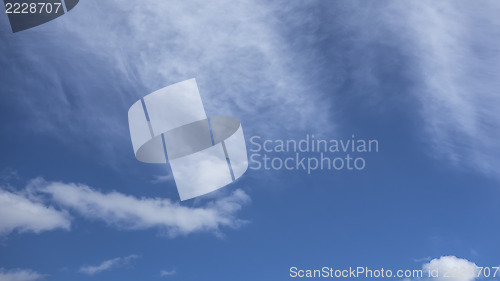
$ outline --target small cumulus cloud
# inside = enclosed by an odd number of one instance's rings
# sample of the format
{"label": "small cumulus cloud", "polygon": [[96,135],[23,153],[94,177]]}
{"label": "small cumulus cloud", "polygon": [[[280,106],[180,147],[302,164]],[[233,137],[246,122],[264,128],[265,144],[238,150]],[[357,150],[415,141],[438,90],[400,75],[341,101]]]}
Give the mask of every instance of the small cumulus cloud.
{"label": "small cumulus cloud", "polygon": [[[428,263],[424,264],[422,268],[427,274],[428,277],[430,272],[434,271],[438,274],[429,276],[433,276],[432,280],[439,281],[472,281],[476,279],[474,272],[476,272],[476,264],[465,259],[454,257],[456,256],[443,256],[439,258],[433,259]],[[459,276],[455,277],[448,277],[446,273],[451,273],[455,272],[454,269],[459,269]]]}
{"label": "small cumulus cloud", "polygon": [[[475,263],[465,259],[449,255],[451,256],[442,256],[438,258],[430,259],[427,263],[423,264],[422,268],[423,274],[421,278],[416,278],[412,281],[419,281],[423,280],[428,281],[473,281],[479,279]],[[404,279],[410,281],[413,279]]]}

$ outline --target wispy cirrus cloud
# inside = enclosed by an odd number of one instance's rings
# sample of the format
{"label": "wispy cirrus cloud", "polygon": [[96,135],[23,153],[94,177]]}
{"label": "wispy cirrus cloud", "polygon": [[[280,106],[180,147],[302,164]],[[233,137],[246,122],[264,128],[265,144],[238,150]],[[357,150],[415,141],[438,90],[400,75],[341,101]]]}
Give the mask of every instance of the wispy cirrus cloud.
{"label": "wispy cirrus cloud", "polygon": [[120,267],[125,266],[130,264],[132,260],[139,258],[139,256],[137,255],[128,255],[130,256],[120,257],[104,261],[98,265],[94,266],[82,266],[79,270],[79,272],[85,274],[89,275],[93,275],[109,270]]}
{"label": "wispy cirrus cloud", "polygon": [[426,139],[430,141],[436,155],[450,159],[456,164],[498,176],[498,168],[500,153],[500,117],[497,112],[500,105],[500,97],[497,92],[500,87],[500,46],[497,41],[499,34],[500,20],[497,15],[500,11],[500,3],[496,1],[481,1],[481,5],[464,1],[421,1],[412,3],[397,3],[395,7],[401,17],[397,17],[404,37],[409,44],[405,46],[412,54],[419,71],[419,82],[414,90],[415,96],[421,101],[422,107],[421,113],[425,124]]}
{"label": "wispy cirrus cloud", "polygon": [[[125,6],[119,1],[109,1],[99,5],[100,10],[96,11],[94,5],[84,5],[79,14],[74,16],[69,26],[61,23],[61,28],[70,29],[85,43],[89,51],[105,55],[119,67],[121,74],[153,90],[193,77],[197,78],[208,113],[226,114],[248,120],[247,130],[258,129],[254,124],[261,128],[290,129],[309,127],[318,129],[328,121],[328,105],[311,92],[310,83],[303,78],[304,69],[299,66],[304,61],[295,54],[282,33],[283,26],[276,19],[276,12],[282,9],[284,3],[267,3],[263,2],[218,0],[209,3],[202,1],[164,3],[149,0]],[[99,13],[95,21],[88,22],[87,13]],[[107,14],[110,9],[118,11],[117,16]],[[271,119],[279,123],[266,122]]]}
{"label": "wispy cirrus cloud", "polygon": [[[396,88],[399,102],[393,106],[406,107],[405,112],[418,113],[414,118],[422,121],[414,123],[418,126],[415,135],[428,145],[428,151],[430,156],[447,162],[453,166],[495,176],[500,176],[496,168],[500,158],[500,146],[498,142],[500,135],[500,116],[496,113],[500,103],[500,98],[497,93],[500,86],[499,78],[500,52],[498,41],[500,21],[497,16],[500,11],[499,1],[480,1],[481,5],[474,4],[466,1],[424,1],[412,2],[386,1],[380,5],[365,7],[352,3],[353,11],[362,19],[351,28],[360,32],[359,44],[367,46],[367,52],[374,52],[379,58],[387,54],[382,51],[388,49],[394,52],[394,56],[389,56],[383,61],[401,60],[396,64],[389,67],[399,67],[405,70],[405,77],[393,77],[368,75],[360,80],[375,79],[382,83],[405,83],[404,87]],[[394,101],[381,92],[370,96],[370,100]],[[360,60],[358,65],[363,66],[367,61]],[[371,27],[362,31],[369,23]],[[385,47],[381,49],[376,47],[381,45]]]}
{"label": "wispy cirrus cloud", "polygon": [[[5,56],[0,59],[0,66],[10,69],[0,80],[3,84],[3,103],[23,108],[23,114],[16,129],[26,130],[32,133],[58,138],[61,142],[71,143],[72,147],[89,146],[105,156],[101,161],[110,162],[130,149],[126,112],[137,99],[155,90],[186,79],[196,77],[208,114],[237,116],[244,123],[246,133],[274,133],[304,130],[326,130],[331,128],[329,104],[316,95],[302,75],[306,68],[302,66],[303,57],[293,52],[282,33],[283,26],[274,14],[282,8],[282,3],[219,0],[210,2],[196,0],[171,3],[148,0],[124,5],[119,1],[92,1],[81,2],[70,15],[9,39],[9,44],[0,47]],[[50,34],[66,34],[60,37],[47,34],[48,29]],[[42,87],[44,95],[38,94]]]}
{"label": "wispy cirrus cloud", "polygon": [[[427,151],[430,156],[456,167],[499,177],[497,168],[500,163],[500,117],[497,113],[500,103],[500,78],[500,45],[498,41],[500,34],[500,2],[487,0],[472,3],[467,1],[427,1],[403,2],[390,0],[371,5],[362,5],[354,1],[338,7],[345,15],[342,22],[353,48],[352,52],[342,52],[352,70],[348,76],[359,84],[365,98],[361,103],[377,105],[384,112],[397,113],[393,109],[402,110],[413,120],[408,130],[415,131],[414,136],[427,145]],[[332,33],[339,29],[334,27]]]}

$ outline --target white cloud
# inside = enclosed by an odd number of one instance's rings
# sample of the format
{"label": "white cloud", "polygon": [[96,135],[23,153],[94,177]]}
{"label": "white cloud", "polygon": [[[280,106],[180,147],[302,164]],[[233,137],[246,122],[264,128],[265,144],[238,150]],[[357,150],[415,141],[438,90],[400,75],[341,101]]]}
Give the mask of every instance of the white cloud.
{"label": "white cloud", "polygon": [[211,201],[200,207],[187,207],[163,198],[139,198],[114,191],[109,193],[104,193],[97,191],[89,186],[71,183],[47,182],[39,179],[32,182],[29,188],[49,195],[50,201],[57,205],[70,210],[88,219],[103,221],[110,225],[127,229],[139,229],[158,228],[170,236],[182,235],[202,231],[211,231],[218,234],[221,227],[237,228],[246,222],[234,216],[250,199],[244,191],[238,190],[227,196]]}
{"label": "white cloud", "polygon": [[[195,232],[208,231],[220,236],[222,227],[237,228],[247,222],[236,217],[236,213],[246,204],[250,202],[249,196],[243,190],[236,190],[229,195],[221,196],[209,196],[205,203],[200,203],[200,200],[193,201],[195,207],[185,206],[165,198],[139,198],[114,191],[107,193],[103,193],[85,185],[71,183],[51,182],[38,178],[30,182],[25,190],[15,193],[0,188],[0,235],[5,235],[15,230],[22,232],[40,232],[60,228],[69,230],[71,223],[69,213],[72,212],[88,219],[103,221],[112,226],[125,229],[143,229],[156,228],[168,236],[184,235]],[[57,207],[62,210],[56,210],[53,206]]]}
{"label": "white cloud", "polygon": [[476,264],[465,259],[458,258],[454,256],[443,256],[436,259],[432,259],[430,262],[423,265],[422,268],[424,272],[424,277],[429,277],[429,272],[433,272],[432,278],[428,278],[426,279],[437,281],[471,281],[475,280],[477,275],[476,270]]}
{"label": "white cloud", "polygon": [[169,271],[167,270],[161,270],[160,273],[160,277],[165,277],[172,276],[177,274],[175,269]]}
{"label": "white cloud", "polygon": [[21,269],[11,270],[7,271],[2,268],[0,268],[0,281],[33,281],[42,279],[45,276],[31,270]]}
{"label": "white cloud", "polygon": [[22,232],[33,232],[37,233],[60,228],[69,230],[70,226],[70,219],[67,213],[63,211],[59,211],[50,206],[48,207],[39,202],[34,201],[25,197],[25,195],[11,192],[6,190],[0,189],[0,218],[0,235],[5,235],[15,230]]}
{"label": "white cloud", "polygon": [[135,255],[131,255],[124,257],[120,257],[104,261],[100,264],[96,266],[82,266],[79,270],[80,273],[83,273],[89,275],[94,275],[101,272],[112,269],[113,268],[119,267],[127,265],[133,260],[139,258],[139,256]]}

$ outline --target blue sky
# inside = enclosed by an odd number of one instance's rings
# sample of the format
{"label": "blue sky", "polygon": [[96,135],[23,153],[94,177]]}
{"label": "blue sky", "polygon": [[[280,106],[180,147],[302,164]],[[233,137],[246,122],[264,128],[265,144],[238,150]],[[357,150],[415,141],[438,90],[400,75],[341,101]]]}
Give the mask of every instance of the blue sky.
{"label": "blue sky", "polygon": [[[1,56],[0,139],[0,280],[289,280],[289,267],[309,268],[362,266],[398,269],[419,269],[429,264],[495,266],[500,265],[500,173],[496,170],[500,160],[498,98],[500,54],[498,41],[500,5],[495,1],[482,1],[478,4],[465,1],[364,2],[340,1],[164,1],[150,0],[134,2],[85,0],[63,17],[32,29],[12,34],[7,17],[0,17]],[[380,152],[366,155],[367,167],[361,171],[275,171],[249,170],[237,182],[209,195],[181,203],[168,166],[139,163],[134,157],[127,124],[127,109],[137,100],[155,90],[195,76],[208,115],[231,115],[241,120],[247,143],[252,136],[273,139],[299,139],[310,133],[328,139],[348,139],[352,136],[380,141]]]}

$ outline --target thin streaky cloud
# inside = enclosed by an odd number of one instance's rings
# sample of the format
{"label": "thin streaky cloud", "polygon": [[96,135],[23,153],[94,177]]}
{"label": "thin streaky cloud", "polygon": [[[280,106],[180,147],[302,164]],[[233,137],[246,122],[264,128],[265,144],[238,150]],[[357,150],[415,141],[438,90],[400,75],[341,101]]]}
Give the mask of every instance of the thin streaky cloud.
{"label": "thin streaky cloud", "polygon": [[431,145],[433,156],[450,161],[452,165],[470,168],[483,173],[500,176],[497,169],[500,157],[500,118],[497,112],[500,105],[499,87],[500,46],[495,42],[499,35],[500,19],[497,15],[500,11],[500,1],[481,1],[481,5],[464,1],[424,1],[403,3],[394,1],[392,7],[395,15],[400,15],[386,20],[403,38],[400,50],[412,55],[417,70],[413,94],[422,103],[421,116],[424,122],[424,140]]}
{"label": "thin streaky cloud", "polygon": [[133,260],[139,258],[139,256],[137,255],[131,255],[124,257],[120,257],[104,261],[98,265],[94,266],[82,266],[79,270],[79,272],[85,274],[89,275],[93,275],[115,268],[127,265]]}
{"label": "thin streaky cloud", "polygon": [[[500,177],[497,167],[500,163],[500,116],[497,111],[500,106],[500,96],[497,91],[500,87],[500,45],[496,42],[500,35],[500,2],[487,0],[472,3],[468,1],[431,1],[427,0],[407,2],[389,0],[377,5],[368,6],[353,2],[342,7],[354,15],[352,18],[347,17],[346,24],[353,35],[357,47],[372,56],[385,58],[380,63],[386,63],[391,66],[382,70],[402,69],[405,74],[393,73],[388,77],[372,70],[377,67],[376,61],[371,60],[369,55],[360,54],[359,58],[351,58],[358,72],[367,69],[371,70],[360,73],[358,83],[362,85],[383,84],[387,86],[393,86],[396,91],[389,96],[383,91],[366,93],[366,103],[389,104],[394,108],[402,108],[414,122],[407,129],[414,132],[414,139],[425,144],[428,155],[448,167],[471,170],[496,177]],[[393,54],[387,55],[386,49],[393,50]]]}

